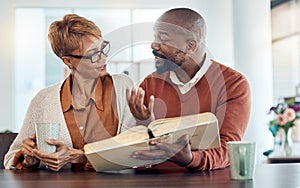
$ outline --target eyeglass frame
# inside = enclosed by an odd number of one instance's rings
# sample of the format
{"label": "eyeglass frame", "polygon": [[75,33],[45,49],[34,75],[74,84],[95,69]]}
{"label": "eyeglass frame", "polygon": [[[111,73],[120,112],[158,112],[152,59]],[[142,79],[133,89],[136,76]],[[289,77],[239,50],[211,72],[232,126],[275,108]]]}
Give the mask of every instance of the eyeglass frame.
{"label": "eyeglass frame", "polygon": [[[103,43],[101,50],[97,51],[94,53],[90,55],[84,56],[79,55],[67,54],[62,56],[64,56],[71,57],[79,59],[89,59],[91,62],[92,63],[94,64],[95,63],[101,59],[101,54],[105,55],[107,57],[108,54],[110,50],[110,45],[109,41],[104,40]],[[98,54],[98,56],[96,57],[98,57],[96,61],[95,60],[94,62],[92,57],[96,55]],[[102,50],[106,48],[106,47],[108,47],[108,49],[106,53]]]}

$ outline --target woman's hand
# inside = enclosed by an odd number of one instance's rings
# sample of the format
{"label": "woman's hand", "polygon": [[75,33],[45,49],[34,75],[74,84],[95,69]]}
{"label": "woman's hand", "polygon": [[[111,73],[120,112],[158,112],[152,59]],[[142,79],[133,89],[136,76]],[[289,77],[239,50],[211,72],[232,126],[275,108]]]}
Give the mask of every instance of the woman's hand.
{"label": "woman's hand", "polygon": [[39,164],[39,160],[37,159],[32,151],[32,150],[37,148],[36,140],[36,136],[34,135],[31,136],[23,140],[22,144],[21,151],[24,157],[24,160],[22,161],[22,165],[26,168],[34,166],[37,166]]}
{"label": "woman's hand", "polygon": [[34,149],[33,152],[35,155],[40,161],[43,164],[48,168],[54,171],[58,171],[67,164],[70,163],[74,163],[85,164],[87,160],[85,156],[83,151],[78,149],[70,148],[63,143],[65,142],[52,139],[48,139],[50,140],[47,140],[47,143],[51,145],[55,145],[57,148],[55,153],[50,153],[50,154]]}

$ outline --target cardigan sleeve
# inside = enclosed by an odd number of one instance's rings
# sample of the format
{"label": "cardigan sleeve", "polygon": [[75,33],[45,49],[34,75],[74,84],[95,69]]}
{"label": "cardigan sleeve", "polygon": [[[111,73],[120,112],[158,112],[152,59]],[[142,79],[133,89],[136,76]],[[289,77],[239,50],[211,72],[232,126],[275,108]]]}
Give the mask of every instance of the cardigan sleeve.
{"label": "cardigan sleeve", "polygon": [[136,125],[136,123],[135,119],[132,114],[129,107],[126,96],[126,89],[132,89],[134,85],[133,82],[128,76],[119,74],[114,74],[116,75],[112,75],[117,98],[117,109],[119,121],[118,130],[118,134]]}
{"label": "cardigan sleeve", "polygon": [[27,110],[23,123],[22,127],[14,141],[10,147],[9,151],[6,154],[4,160],[4,165],[6,169],[10,169],[14,164],[15,157],[18,158],[18,155],[15,155],[21,150],[23,140],[35,134],[35,128],[34,126],[36,122],[57,122],[61,124],[60,138],[68,147],[72,147],[72,142],[67,128],[61,108],[60,97],[60,91],[61,83],[59,83],[44,89],[38,92],[31,101]]}
{"label": "cardigan sleeve", "polygon": [[23,140],[28,137],[35,134],[34,121],[38,115],[37,104],[34,98],[30,103],[21,129],[14,141],[10,147],[9,151],[6,154],[4,159],[4,163],[5,169],[9,169],[13,166],[18,164],[16,163],[23,160],[21,159],[23,155],[20,152],[20,148],[21,150]]}

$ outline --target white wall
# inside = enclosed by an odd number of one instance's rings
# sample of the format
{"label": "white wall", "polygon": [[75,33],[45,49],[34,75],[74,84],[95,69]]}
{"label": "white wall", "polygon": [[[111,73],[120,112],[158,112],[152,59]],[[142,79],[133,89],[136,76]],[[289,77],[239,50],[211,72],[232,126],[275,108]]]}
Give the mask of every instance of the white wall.
{"label": "white wall", "polygon": [[14,14],[11,1],[1,0],[0,17],[0,24],[1,30],[0,41],[0,67],[1,65],[0,74],[0,106],[1,104],[0,111],[0,131],[6,129],[12,129],[13,121],[13,94],[12,96],[13,90],[13,50],[14,42],[13,38],[14,32],[14,26],[13,22],[14,18]]}
{"label": "white wall", "polygon": [[0,0],[0,26],[1,24],[0,47],[1,66],[0,73],[1,77],[0,82],[1,93],[0,102],[1,106],[0,111],[0,131],[6,129],[14,130],[14,120],[13,97],[14,93],[13,86],[14,82],[13,78],[14,52],[14,11],[15,7],[75,7],[122,8],[170,8],[182,6],[192,8],[200,12],[206,20],[208,28],[208,47],[217,60],[240,71],[246,75],[251,85],[252,93],[252,108],[251,119],[244,139],[258,141],[259,152],[269,148],[269,134],[264,120],[267,110],[272,104],[271,42],[270,19],[270,0],[253,0],[249,1],[241,0],[166,0],[154,0],[150,1],[146,0],[112,0],[108,1],[104,0],[79,0],[75,1],[59,0],[18,0],[12,1]]}
{"label": "white wall", "polygon": [[[234,0],[233,6],[234,28],[234,40],[235,62],[235,68],[244,73],[249,80],[252,92],[252,109],[250,123],[244,139],[249,140],[257,141],[258,147],[258,154],[262,154],[262,152],[272,148],[273,139],[266,122],[268,109],[273,105],[273,97],[272,90],[273,92],[271,49],[272,50],[270,10],[270,0],[254,0],[248,1]],[[258,155],[258,157],[262,157],[262,155]]]}

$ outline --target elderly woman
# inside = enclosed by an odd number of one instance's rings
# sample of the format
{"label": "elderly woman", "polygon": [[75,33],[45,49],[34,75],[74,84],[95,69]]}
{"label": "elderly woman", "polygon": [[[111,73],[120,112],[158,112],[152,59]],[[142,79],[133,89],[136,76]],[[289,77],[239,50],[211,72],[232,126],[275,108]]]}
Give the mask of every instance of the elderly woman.
{"label": "elderly woman", "polygon": [[[54,171],[58,171],[62,168],[71,168],[74,170],[94,170],[85,156],[83,149],[84,144],[100,140],[111,137],[135,125],[135,121],[129,110],[126,100],[126,88],[134,87],[132,82],[126,75],[111,75],[106,72],[106,58],[108,54],[110,46],[109,42],[104,39],[99,28],[92,21],[74,14],[68,14],[63,17],[63,20],[53,22],[50,27],[48,37],[53,51],[71,71],[70,75],[61,83],[51,86],[40,91],[32,100],[28,109],[22,128],[5,157],[4,165],[6,169],[14,168],[19,169],[48,168]],[[34,125],[38,122],[56,122],[61,124],[60,136],[60,140],[47,140],[48,144],[55,145],[57,149],[55,153],[48,154],[38,150],[36,142],[35,130]]]}

